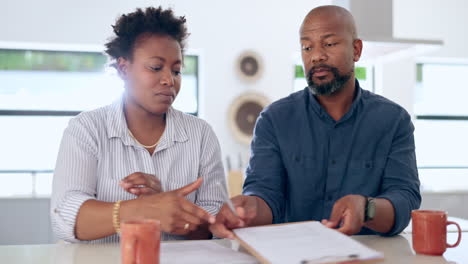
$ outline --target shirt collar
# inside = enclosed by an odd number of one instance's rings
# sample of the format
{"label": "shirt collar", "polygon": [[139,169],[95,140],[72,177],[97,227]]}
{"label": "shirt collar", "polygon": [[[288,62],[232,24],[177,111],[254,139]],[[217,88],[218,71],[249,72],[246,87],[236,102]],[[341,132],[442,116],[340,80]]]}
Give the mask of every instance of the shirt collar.
{"label": "shirt collar", "polygon": [[122,96],[121,98],[110,105],[109,110],[107,114],[107,129],[108,139],[116,137],[124,138],[128,133],[128,126],[127,126],[123,110],[123,103],[124,101]]}
{"label": "shirt collar", "polygon": [[[308,87],[305,88],[308,90],[309,104],[319,117],[323,119],[325,118],[328,119],[335,121],[329,115],[326,111],[321,105],[315,96],[312,90]],[[338,121],[336,122],[343,122],[347,120],[348,118],[352,116],[356,109],[356,108],[360,101],[362,96],[362,88],[361,88],[357,79],[355,79],[355,93],[354,97],[353,102],[348,112]]]}
{"label": "shirt collar", "polygon": [[[110,105],[107,121],[107,130],[108,138],[120,138],[125,145],[136,145],[134,140],[130,136],[128,132],[128,128],[124,114],[123,107],[124,101],[123,97]],[[183,142],[188,140],[187,132],[183,124],[183,113],[170,107],[166,114],[166,127],[159,144],[158,150],[170,147],[176,142]]]}

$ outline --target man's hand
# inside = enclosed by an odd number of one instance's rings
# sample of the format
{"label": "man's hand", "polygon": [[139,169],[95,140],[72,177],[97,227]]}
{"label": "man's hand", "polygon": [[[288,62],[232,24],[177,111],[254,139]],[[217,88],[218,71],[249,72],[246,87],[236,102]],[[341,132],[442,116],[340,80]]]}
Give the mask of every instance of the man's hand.
{"label": "man's hand", "polygon": [[237,228],[246,226],[250,226],[255,224],[255,219],[258,217],[260,198],[253,196],[239,195],[231,199],[233,204],[236,209],[235,213],[225,204],[221,209],[216,218],[216,222],[209,227],[210,231],[216,236],[220,238],[228,238],[233,239],[235,234],[230,230]]}
{"label": "man's hand", "polygon": [[141,172],[137,172],[129,175],[122,180],[121,179],[120,185],[126,191],[133,194],[137,196],[157,194],[162,192],[162,188],[161,183],[158,178],[154,175],[146,174]]}
{"label": "man's hand", "polygon": [[330,228],[337,228],[337,230],[343,233],[348,235],[352,235],[358,233],[364,225],[364,218],[366,199],[363,195],[347,195],[336,201],[333,207],[331,215],[329,220],[324,219],[322,222],[325,225]]}

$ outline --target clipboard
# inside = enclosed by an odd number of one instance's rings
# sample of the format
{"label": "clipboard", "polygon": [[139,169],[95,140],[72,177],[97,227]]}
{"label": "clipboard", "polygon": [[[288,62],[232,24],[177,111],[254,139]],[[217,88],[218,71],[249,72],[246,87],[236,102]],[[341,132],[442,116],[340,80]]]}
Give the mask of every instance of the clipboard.
{"label": "clipboard", "polygon": [[[292,262],[290,263],[305,264],[345,264],[343,263],[350,264],[364,263],[366,264],[377,263],[383,261],[384,259],[383,255],[375,258],[369,259],[362,259],[358,256],[342,255],[338,254],[335,256],[326,256],[322,259],[314,258],[316,259],[304,259],[301,261]],[[241,238],[236,232],[236,230],[241,230],[237,228],[234,232],[235,238],[244,249],[256,258],[260,263],[265,264],[273,264],[272,260],[268,259],[263,252],[261,252],[247,241]],[[314,223],[314,225],[322,225],[316,221],[302,221],[304,222],[299,222],[267,225],[256,227],[249,227],[252,228],[260,228],[264,229],[270,227],[278,227],[287,226],[305,224]],[[356,241],[352,240],[352,242],[349,242],[378,253],[380,253]],[[347,237],[346,235],[342,234],[337,231],[332,232],[337,232],[339,236],[343,236]],[[323,228],[328,229],[324,225]],[[281,241],[277,244],[280,245]],[[241,229],[247,229],[246,227]]]}

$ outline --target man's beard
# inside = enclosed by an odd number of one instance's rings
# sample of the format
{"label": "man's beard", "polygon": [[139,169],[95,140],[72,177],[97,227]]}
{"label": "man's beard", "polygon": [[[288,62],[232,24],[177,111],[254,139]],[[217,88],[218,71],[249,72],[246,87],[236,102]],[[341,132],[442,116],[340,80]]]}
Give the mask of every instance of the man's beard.
{"label": "man's beard", "polygon": [[[322,64],[311,68],[307,76],[307,81],[309,89],[311,89],[314,94],[320,96],[328,96],[333,94],[339,91],[343,88],[345,83],[350,79],[353,71],[349,72],[350,73],[341,76],[337,68]],[[313,81],[313,77],[314,71],[318,68],[325,68],[332,72],[334,79],[327,83],[317,84]]]}

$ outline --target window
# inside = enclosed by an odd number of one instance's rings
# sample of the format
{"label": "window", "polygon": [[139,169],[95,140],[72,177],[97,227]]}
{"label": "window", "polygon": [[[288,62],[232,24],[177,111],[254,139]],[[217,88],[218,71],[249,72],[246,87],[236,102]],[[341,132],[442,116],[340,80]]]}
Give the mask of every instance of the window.
{"label": "window", "polygon": [[[356,64],[355,71],[355,76],[358,80],[360,85],[363,89],[369,90],[374,92],[374,66],[360,63]],[[300,62],[295,65],[294,71],[295,75],[293,89],[294,92],[304,89],[307,85],[307,83],[304,72],[303,67]]]}
{"label": "window", "polygon": [[[123,91],[123,83],[112,68],[106,66],[107,60],[106,56],[98,52],[52,51],[0,49],[0,121],[2,125],[0,132],[0,176],[5,183],[0,188],[0,197],[25,196],[50,196],[53,170],[62,134],[70,119],[81,111],[94,109],[111,103],[119,98]],[[184,57],[183,80],[181,90],[174,104],[175,108],[194,115],[198,115],[198,56],[189,55]]]}
{"label": "window", "polygon": [[198,60],[198,56],[192,55],[184,55],[184,62],[182,82],[180,91],[175,101],[174,102],[173,107],[181,111],[194,115],[198,115],[199,108],[198,103],[199,102],[198,97],[199,90],[198,89],[199,83]]}
{"label": "window", "polygon": [[468,108],[465,101],[468,96],[468,88],[463,76],[468,76],[468,64],[432,63],[417,63],[417,83],[415,91],[415,136],[416,152],[420,178],[423,190],[438,191],[468,190]]}

